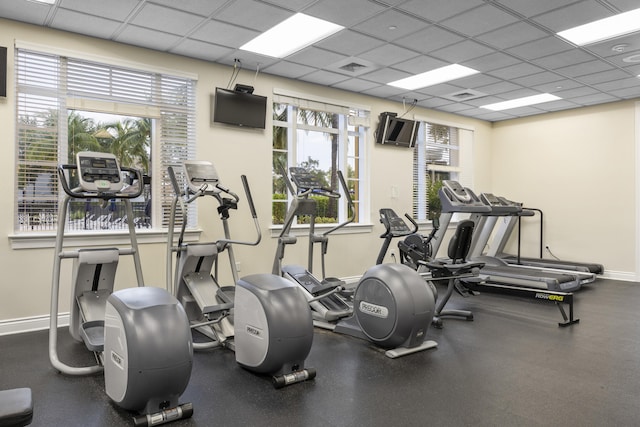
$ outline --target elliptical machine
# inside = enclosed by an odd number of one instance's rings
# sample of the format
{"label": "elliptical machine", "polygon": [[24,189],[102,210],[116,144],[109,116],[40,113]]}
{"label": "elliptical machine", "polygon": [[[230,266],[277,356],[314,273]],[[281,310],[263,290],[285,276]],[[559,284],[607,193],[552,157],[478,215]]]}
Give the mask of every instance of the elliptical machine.
{"label": "elliptical machine", "polygon": [[[164,289],[144,286],[130,200],[139,196],[143,188],[143,177],[139,170],[120,167],[114,155],[94,152],[79,152],[76,165],[61,165],[58,169],[59,179],[65,195],[59,206],[54,266],[52,280],[49,339],[49,358],[53,367],[66,375],[86,375],[104,372],[106,393],[119,407],[142,414],[134,418],[136,425],[157,425],[192,416],[193,408],[190,403],[180,405],[178,401],[188,384],[192,367],[192,344],[187,317],[179,302]],[[107,247],[64,251],[65,224],[69,206],[72,199],[101,199],[105,204],[110,200],[121,200],[125,205],[130,242],[129,248]],[[74,367],[59,360],[57,348],[58,308],[61,263],[63,259],[73,259],[73,279],[70,302],[69,332],[76,341],[82,341],[89,350],[94,352],[98,363],[94,366]],[[132,255],[138,287],[114,291],[114,281],[120,255]],[[126,186],[122,172],[135,176],[136,185]],[[79,183],[72,189],[69,183],[73,178]]]}
{"label": "elliptical machine", "polygon": [[[282,174],[288,189],[294,197],[287,213],[280,235],[272,272],[283,275],[302,289],[311,308],[315,325],[322,328],[368,340],[380,347],[387,349],[385,353],[387,357],[394,358],[436,347],[438,343],[426,339],[426,334],[434,313],[434,296],[427,288],[419,274],[408,267],[400,264],[389,264],[377,265],[367,270],[354,289],[344,293],[344,283],[338,280],[319,280],[311,273],[314,242],[322,242],[322,263],[324,276],[324,257],[326,253],[328,235],[352,221],[351,217],[321,235],[315,235],[315,220],[317,213],[317,202],[311,195],[339,198],[341,194],[335,190],[323,188],[319,180],[304,168],[290,168],[291,178],[297,186],[295,190],[285,169]],[[282,266],[286,245],[297,243],[296,237],[289,234],[294,220],[299,214],[309,216],[309,268],[293,265]],[[349,212],[355,213],[355,208],[342,173],[338,170],[338,178],[344,194],[347,199]]]}
{"label": "elliptical machine", "polygon": [[[313,338],[313,327],[310,310],[303,295],[298,288],[282,278],[271,274],[255,274],[238,279],[233,244],[254,246],[260,243],[261,234],[257,216],[246,177],[241,177],[257,236],[254,241],[241,241],[231,239],[228,221],[231,209],[236,209],[240,200],[238,195],[222,185],[214,165],[207,161],[185,161],[181,171],[176,171],[172,166],[168,169],[175,195],[172,203],[169,223],[166,274],[167,285],[185,308],[192,328],[207,336],[207,341],[194,343],[195,350],[223,347],[233,350],[238,364],[251,371],[272,376],[273,384],[277,388],[314,378],[317,374],[314,368],[305,368],[305,360],[310,351]],[[187,207],[195,200],[214,199],[217,203],[217,210],[223,226],[224,238],[212,242],[186,243],[184,239],[187,222]],[[227,252],[235,286],[221,286],[218,282],[218,270],[219,254]],[[175,245],[175,229],[178,207],[181,213],[181,228]],[[182,175],[185,186],[183,190],[178,182],[178,174]],[[174,270],[173,256],[174,252],[176,259]]]}

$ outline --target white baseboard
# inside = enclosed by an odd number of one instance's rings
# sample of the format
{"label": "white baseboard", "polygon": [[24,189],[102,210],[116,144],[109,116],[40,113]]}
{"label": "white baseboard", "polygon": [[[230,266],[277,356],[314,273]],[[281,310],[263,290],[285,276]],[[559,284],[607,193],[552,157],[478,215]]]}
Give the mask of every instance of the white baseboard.
{"label": "white baseboard", "polygon": [[612,271],[606,270],[601,277],[605,279],[610,279],[614,280],[627,281],[634,282],[639,280],[637,275],[632,272]]}
{"label": "white baseboard", "polygon": [[[49,329],[50,319],[48,315],[41,315],[43,316],[38,316],[0,321],[0,336]],[[69,322],[69,313],[63,313],[58,316],[58,326],[68,326]]]}

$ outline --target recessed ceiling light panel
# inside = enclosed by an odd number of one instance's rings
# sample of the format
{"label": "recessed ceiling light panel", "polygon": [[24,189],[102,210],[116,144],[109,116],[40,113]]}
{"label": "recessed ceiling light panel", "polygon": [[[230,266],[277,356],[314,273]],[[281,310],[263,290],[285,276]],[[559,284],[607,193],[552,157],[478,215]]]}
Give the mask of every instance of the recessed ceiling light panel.
{"label": "recessed ceiling light panel", "polygon": [[430,86],[464,77],[478,73],[477,70],[457,64],[454,64],[436,69],[413,76],[388,83],[388,85],[409,90],[413,90]]}
{"label": "recessed ceiling light panel", "polygon": [[294,15],[243,45],[240,49],[272,57],[283,58],[297,51],[329,36],[343,29],[345,27],[320,19],[300,13]]}
{"label": "recessed ceiling light panel", "polygon": [[569,29],[557,33],[557,35],[579,46],[590,44],[618,37],[638,31],[640,31],[640,9],[636,9]]}
{"label": "recessed ceiling light panel", "polygon": [[490,104],[484,105],[480,107],[494,111],[500,111],[509,109],[538,104],[542,103],[561,99],[560,97],[547,93],[540,94],[506,101]]}

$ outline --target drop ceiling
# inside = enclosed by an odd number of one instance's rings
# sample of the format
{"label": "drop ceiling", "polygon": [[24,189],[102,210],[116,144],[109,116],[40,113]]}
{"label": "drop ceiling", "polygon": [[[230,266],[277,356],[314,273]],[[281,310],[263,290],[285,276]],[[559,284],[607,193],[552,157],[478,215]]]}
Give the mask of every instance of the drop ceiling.
{"label": "drop ceiling", "polygon": [[[580,48],[570,44],[555,35],[558,31],[638,8],[638,0],[232,0],[59,0],[52,6],[25,0],[0,0],[0,17],[228,65],[239,59],[243,68],[401,102],[416,102],[420,106],[490,121],[496,121],[640,97],[640,32]],[[277,59],[239,50],[241,45],[298,11],[345,26],[343,30],[283,59]],[[477,69],[480,74],[412,91],[387,86],[389,82],[453,63]],[[559,96],[562,100],[497,112],[479,108],[484,105],[546,92]]]}

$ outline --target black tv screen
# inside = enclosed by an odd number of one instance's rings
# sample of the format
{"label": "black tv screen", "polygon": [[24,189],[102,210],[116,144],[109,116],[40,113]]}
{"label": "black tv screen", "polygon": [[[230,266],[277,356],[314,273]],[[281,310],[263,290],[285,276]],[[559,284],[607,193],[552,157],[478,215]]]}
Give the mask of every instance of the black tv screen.
{"label": "black tv screen", "polygon": [[7,47],[0,47],[0,97],[6,97],[7,93]]}
{"label": "black tv screen", "polygon": [[400,118],[395,113],[381,113],[379,117],[379,122],[376,135],[376,142],[380,144],[386,144],[410,148],[415,146],[417,136],[418,124],[416,121]]}
{"label": "black tv screen", "polygon": [[267,98],[266,97],[238,91],[216,88],[214,97],[213,120],[215,122],[246,127],[264,129],[265,127]]}

